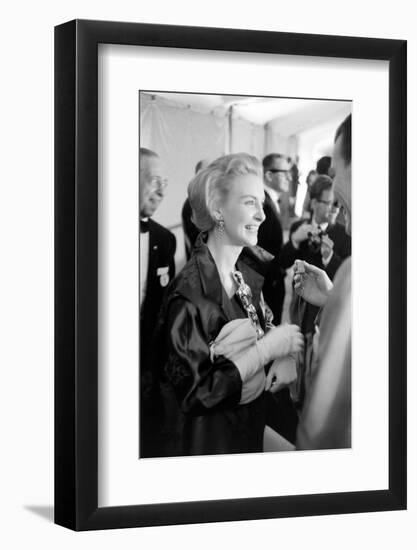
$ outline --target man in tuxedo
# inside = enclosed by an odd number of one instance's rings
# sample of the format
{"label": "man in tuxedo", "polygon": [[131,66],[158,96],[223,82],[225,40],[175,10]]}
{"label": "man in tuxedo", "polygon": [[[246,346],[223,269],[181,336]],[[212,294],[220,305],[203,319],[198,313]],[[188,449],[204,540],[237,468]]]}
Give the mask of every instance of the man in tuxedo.
{"label": "man in tuxedo", "polygon": [[[289,166],[287,158],[280,154],[268,154],[263,160],[265,198],[264,209],[265,219],[258,230],[258,245],[272,254],[274,259],[266,276],[263,288],[263,294],[266,302],[274,315],[273,324],[280,325],[285,294],[285,286],[284,281],[286,273],[281,264],[280,257],[283,241],[283,234],[280,210],[280,195],[289,191],[289,180],[288,176]],[[284,388],[269,396],[271,397],[267,401],[267,413],[269,425],[289,441],[294,443],[297,429],[298,417],[288,388]]]}
{"label": "man in tuxedo", "polygon": [[176,247],[176,238],[168,229],[151,219],[164,197],[166,182],[161,175],[161,166],[159,156],[153,151],[140,147],[139,154],[139,200],[140,222],[140,367],[141,393],[141,442],[140,457],[151,456],[156,438],[154,416],[157,412],[158,403],[157,394],[158,389],[157,378],[157,373],[153,372],[150,356],[154,345],[152,341],[153,333],[158,320],[158,316],[166,289],[175,274],[175,263],[174,258]]}
{"label": "man in tuxedo", "polygon": [[344,226],[334,221],[337,208],[334,198],[333,181],[329,176],[319,175],[312,185],[310,190],[311,210],[312,214],[310,220],[298,220],[291,226],[289,240],[283,247],[281,257],[281,263],[285,269],[291,267],[296,259],[304,260],[325,270],[332,280],[341,262],[351,254],[351,238],[346,233]]}
{"label": "man in tuxedo", "polygon": [[265,195],[264,212],[265,216],[265,220],[261,225],[258,232],[258,245],[273,255],[275,259],[268,274],[266,275],[263,290],[265,300],[274,315],[274,324],[279,325],[281,321],[282,311],[285,295],[285,272],[280,263],[280,256],[283,243],[283,233],[281,221],[279,200],[282,193],[288,191],[289,186],[288,173],[289,167],[287,159],[283,155],[277,154],[270,154],[263,158],[263,164]]}

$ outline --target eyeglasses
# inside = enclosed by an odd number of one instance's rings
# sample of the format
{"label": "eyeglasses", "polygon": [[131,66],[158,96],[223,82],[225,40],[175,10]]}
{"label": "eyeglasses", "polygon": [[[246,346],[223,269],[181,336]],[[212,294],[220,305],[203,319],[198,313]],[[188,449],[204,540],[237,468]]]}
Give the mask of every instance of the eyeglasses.
{"label": "eyeglasses", "polygon": [[166,188],[168,184],[168,180],[166,178],[162,178],[158,176],[153,176],[155,177],[150,178],[149,183],[156,189],[164,189]]}

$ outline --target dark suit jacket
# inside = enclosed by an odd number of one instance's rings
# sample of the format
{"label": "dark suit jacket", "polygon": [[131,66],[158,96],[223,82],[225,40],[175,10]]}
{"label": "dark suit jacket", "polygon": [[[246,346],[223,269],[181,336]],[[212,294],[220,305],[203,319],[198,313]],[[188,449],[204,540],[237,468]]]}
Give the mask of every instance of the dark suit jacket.
{"label": "dark suit jacket", "polygon": [[284,268],[287,269],[293,265],[296,259],[300,259],[324,269],[332,280],[336,272],[344,259],[351,255],[351,238],[347,235],[344,227],[340,224],[329,225],[326,232],[328,236],[334,243],[333,255],[328,265],[324,266],[322,260],[321,251],[313,252],[310,248],[307,240],[300,243],[299,249],[294,248],[291,239],[292,234],[304,223],[310,223],[305,220],[298,220],[291,225],[289,241],[283,246],[281,257],[281,261]]}
{"label": "dark suit jacket", "polygon": [[[346,234],[344,226],[340,224],[329,225],[326,232],[328,236],[334,243],[333,255],[327,266],[323,265],[321,251],[312,251],[308,244],[307,240],[300,243],[299,249],[294,248],[291,239],[292,234],[304,223],[309,223],[305,220],[298,220],[292,224],[290,231],[290,236],[289,241],[283,246],[281,257],[282,264],[286,269],[292,266],[296,259],[303,260],[320,268],[325,270],[332,281],[341,263],[351,254],[351,238]],[[315,320],[320,309],[307,303],[296,295],[293,294],[290,310],[292,321],[300,325],[303,333],[306,334],[313,332]]]}
{"label": "dark suit jacket", "polygon": [[271,262],[269,270],[265,277],[263,292],[265,300],[274,315],[274,324],[277,325],[280,323],[285,295],[285,286],[284,281],[285,275],[285,271],[282,267],[281,260],[281,253],[283,241],[283,234],[281,222],[275,206],[269,195],[265,192],[265,199],[264,208],[265,220],[261,225],[258,232],[258,246],[259,246],[274,256],[273,262]]}
{"label": "dark suit jacket", "polygon": [[[156,222],[149,219],[149,255],[146,290],[145,299],[140,314],[140,416],[141,420],[140,439],[140,457],[153,456],[153,445],[156,423],[152,420],[155,415],[160,404],[157,387],[158,381],[155,375],[155,367],[153,363],[153,341],[156,326],[159,318],[161,306],[167,289],[175,274],[175,267],[174,256],[176,248],[176,240],[174,235],[167,229]],[[163,275],[158,273],[158,268],[168,268],[168,273]]]}
{"label": "dark suit jacket", "polygon": [[[167,229],[150,218],[149,223],[149,257],[145,300],[140,315],[141,373],[145,369],[149,368],[148,361],[148,353],[152,335],[158,319],[159,312],[168,284],[175,277],[175,263],[174,258],[176,247],[176,240],[174,235]],[[168,268],[168,281],[166,276],[158,275],[158,268]]]}

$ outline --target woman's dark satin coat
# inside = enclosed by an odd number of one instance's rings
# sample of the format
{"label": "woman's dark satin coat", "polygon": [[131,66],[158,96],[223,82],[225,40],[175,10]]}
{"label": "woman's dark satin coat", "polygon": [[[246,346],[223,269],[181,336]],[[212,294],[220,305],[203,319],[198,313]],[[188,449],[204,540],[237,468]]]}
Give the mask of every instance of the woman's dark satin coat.
{"label": "woman's dark satin coat", "polygon": [[[253,452],[262,450],[262,441],[265,422],[265,410],[264,393],[250,404],[240,405],[242,382],[237,367],[223,356],[217,357],[211,362],[209,346],[226,323],[234,319],[246,317],[246,313],[228,298],[222,286],[216,266],[208,248],[200,235],[192,257],[173,282],[168,290],[157,335],[159,375],[162,379],[161,388],[165,418],[162,430],[163,448],[159,454],[171,456],[184,455]],[[262,325],[264,320],[260,305],[260,297],[265,273],[273,256],[258,247],[243,248],[236,265],[252,291],[254,304]]]}

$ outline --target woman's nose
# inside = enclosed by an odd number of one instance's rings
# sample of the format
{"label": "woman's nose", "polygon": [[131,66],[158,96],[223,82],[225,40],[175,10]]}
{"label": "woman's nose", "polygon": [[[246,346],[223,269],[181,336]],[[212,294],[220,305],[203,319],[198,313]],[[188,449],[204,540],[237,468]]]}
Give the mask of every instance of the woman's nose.
{"label": "woman's nose", "polygon": [[256,220],[257,220],[261,223],[265,220],[265,216],[264,211],[262,206],[260,206],[257,211],[255,215]]}

